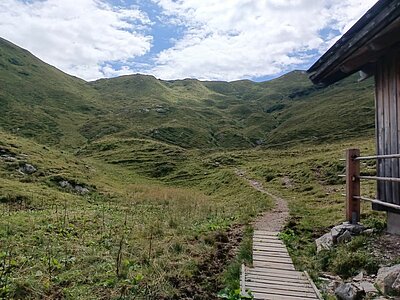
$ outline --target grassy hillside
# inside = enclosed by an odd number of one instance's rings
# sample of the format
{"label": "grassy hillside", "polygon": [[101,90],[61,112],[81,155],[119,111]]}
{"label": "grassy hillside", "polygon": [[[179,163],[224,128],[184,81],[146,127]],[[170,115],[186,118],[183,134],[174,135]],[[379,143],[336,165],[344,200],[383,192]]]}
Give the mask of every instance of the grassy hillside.
{"label": "grassy hillside", "polygon": [[70,76],[41,61],[28,52],[0,38],[0,111],[1,115],[0,126],[6,130],[27,137],[33,137],[37,140],[47,144],[57,144],[65,146],[72,146],[85,141],[77,132],[77,128],[90,116],[96,115],[99,111],[95,99],[95,95],[83,80]]}
{"label": "grassy hillside", "polygon": [[[116,299],[120,297],[154,298],[161,299],[174,296],[178,298],[191,297],[195,295],[214,295],[222,286],[221,280],[197,279],[193,290],[193,277],[202,275],[205,262],[217,254],[226,257],[227,232],[233,225],[244,223],[271,206],[270,200],[238,179],[231,168],[226,166],[216,167],[210,159],[200,160],[197,154],[165,144],[135,140],[107,140],[94,144],[77,157],[73,155],[0,131],[0,245],[0,298],[27,299],[47,298],[52,299]],[[27,163],[37,170],[29,175],[23,171]],[[163,157],[172,167],[166,168],[162,161]]]}
{"label": "grassy hillside", "polygon": [[371,81],[356,84],[356,77],[352,77],[330,87],[320,88],[313,86],[303,71],[294,71],[271,81],[259,83],[244,80],[232,82],[203,82],[191,79],[172,81],[164,81],[148,76],[138,74],[109,79],[103,79],[89,83],[65,74],[41,61],[26,51],[4,40],[0,40],[0,99],[2,116],[0,126],[9,132],[33,138],[42,143],[69,148],[75,148],[107,136],[122,138],[144,138],[161,141],[186,148],[246,148],[261,145],[272,146],[278,144],[295,143],[299,141],[320,139],[329,140],[347,137],[357,132],[370,133],[373,126],[373,90]]}
{"label": "grassy hillside", "polygon": [[[361,145],[364,152],[374,152],[370,137],[374,123],[373,82],[356,83],[356,76],[326,88],[313,87],[304,71],[294,71],[274,80],[258,83],[246,80],[231,82],[204,82],[192,79],[165,81],[140,74],[88,82],[72,77],[41,61],[19,47],[0,38],[0,296],[18,299],[177,299],[188,298],[213,299],[216,292],[224,286],[237,287],[239,267],[242,261],[238,259],[228,268],[228,264],[242,238],[243,228],[273,204],[267,196],[255,190],[243,179],[236,175],[238,169],[243,170],[270,190],[289,200],[292,217],[285,232],[290,249],[298,268],[311,270],[315,275],[323,269],[339,273],[335,268],[323,263],[330,259],[333,266],[344,264],[338,256],[322,257],[315,255],[313,239],[344,218],[343,185],[336,175],[344,170],[338,159],[346,148]],[[381,222],[380,215],[372,214],[367,206],[362,219]],[[372,184],[365,187],[366,194],[372,193]],[[348,138],[356,135],[355,146]],[[251,256],[243,250],[245,259],[251,260]],[[366,166],[371,173],[374,166]]]}

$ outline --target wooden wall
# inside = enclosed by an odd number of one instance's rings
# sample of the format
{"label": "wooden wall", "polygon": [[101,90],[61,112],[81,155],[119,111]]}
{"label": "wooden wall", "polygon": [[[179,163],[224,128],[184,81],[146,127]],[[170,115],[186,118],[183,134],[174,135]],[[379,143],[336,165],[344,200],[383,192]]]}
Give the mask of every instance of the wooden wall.
{"label": "wooden wall", "polygon": [[[400,51],[397,49],[381,58],[377,63],[375,75],[376,94],[375,98],[376,108],[376,126],[377,148],[377,154],[396,154],[400,153],[400,147],[399,143],[400,133]],[[377,185],[377,199],[387,202],[400,205],[400,183],[379,181]],[[378,176],[387,177],[400,177],[400,159],[386,159],[377,161],[377,172]],[[377,205],[372,205],[375,210],[390,210],[390,209]]]}

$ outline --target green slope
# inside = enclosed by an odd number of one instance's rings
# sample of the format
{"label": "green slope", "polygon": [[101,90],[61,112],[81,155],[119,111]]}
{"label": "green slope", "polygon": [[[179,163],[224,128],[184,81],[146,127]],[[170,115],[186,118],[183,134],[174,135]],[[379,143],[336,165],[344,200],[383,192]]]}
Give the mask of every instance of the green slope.
{"label": "green slope", "polygon": [[0,39],[0,111],[1,115],[0,126],[9,131],[27,137],[33,137],[41,142],[48,144],[58,144],[72,146],[82,143],[84,139],[77,132],[78,126],[90,116],[96,115],[99,110],[95,102],[96,94],[87,85],[85,81],[68,75],[45,63],[35,57],[27,51],[20,48],[3,39]]}
{"label": "green slope", "polygon": [[294,71],[274,80],[258,83],[247,80],[228,82],[203,82],[192,79],[169,81],[158,80],[154,77],[139,74],[99,80],[89,83],[66,74],[44,63],[26,51],[4,40],[0,40],[0,91],[1,115],[0,126],[7,131],[35,139],[39,142],[69,148],[76,148],[104,137],[153,139],[186,148],[246,148],[262,145],[270,146],[308,140],[327,140],[347,137],[358,132],[369,134],[373,125],[373,90],[371,81],[357,83],[354,76],[330,87],[320,88],[313,86],[304,71]]}

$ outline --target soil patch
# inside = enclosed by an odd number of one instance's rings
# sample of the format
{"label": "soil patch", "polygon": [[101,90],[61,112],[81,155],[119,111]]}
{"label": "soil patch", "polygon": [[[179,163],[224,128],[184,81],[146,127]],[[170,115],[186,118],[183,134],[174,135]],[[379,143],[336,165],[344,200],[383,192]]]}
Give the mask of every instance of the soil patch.
{"label": "soil patch", "polygon": [[171,279],[173,285],[177,287],[180,293],[168,299],[191,299],[195,300],[218,299],[217,296],[218,291],[222,290],[224,287],[221,281],[221,275],[228,265],[235,257],[243,236],[243,226],[239,225],[235,225],[223,233],[216,233],[214,237],[215,241],[215,251],[203,260],[195,274],[190,280],[178,281]]}
{"label": "soil patch", "polygon": [[393,261],[400,261],[400,251],[399,253],[400,245],[400,236],[384,233],[384,234],[374,237],[369,245],[369,249],[373,255],[383,262],[383,264],[388,263],[393,263]]}

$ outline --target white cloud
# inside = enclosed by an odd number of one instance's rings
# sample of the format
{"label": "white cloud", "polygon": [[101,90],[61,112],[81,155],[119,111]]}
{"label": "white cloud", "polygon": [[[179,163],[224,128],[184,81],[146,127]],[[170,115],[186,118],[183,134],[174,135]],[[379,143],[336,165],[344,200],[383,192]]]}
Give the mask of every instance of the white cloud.
{"label": "white cloud", "polygon": [[176,42],[174,46],[161,52],[156,58],[155,66],[150,72],[161,78],[173,79],[177,78],[194,77],[201,79],[230,80],[245,78],[254,78],[278,73],[309,62],[311,51],[317,56],[340,37],[334,36],[321,37],[321,30],[335,29],[342,34],[368,9],[374,4],[376,0],[236,0],[225,1],[204,0],[154,0],[161,8],[172,24],[180,24],[186,27],[185,35]]}
{"label": "white cloud", "polygon": [[[127,1],[119,1],[125,4],[124,8],[112,6],[108,0],[0,0],[0,35],[26,49],[43,60],[70,74],[89,80],[105,77],[110,77],[139,72],[151,74],[164,79],[173,79],[191,77],[210,80],[232,80],[246,78],[255,78],[278,74],[309,63],[314,60],[339,38],[377,0],[228,0],[224,1],[206,0],[135,0],[136,6],[126,7]],[[173,24],[177,32],[184,32],[183,36],[172,37],[173,46],[158,53],[152,48],[153,38],[149,33],[154,22]],[[147,1],[155,2],[162,10],[162,15],[152,16],[153,20],[139,6],[146,7]],[[135,58],[148,54],[138,63]],[[160,38],[159,33],[155,32],[154,39]],[[153,56],[154,62],[148,59]]]}
{"label": "white cloud", "polygon": [[151,49],[152,37],[145,33],[146,27],[151,26],[151,22],[146,14],[135,7],[129,8],[119,8],[113,7],[101,0],[47,0],[24,2],[17,0],[0,0],[0,36],[5,38],[32,52],[41,59],[69,73],[85,79],[90,80],[114,74],[125,74],[129,71],[126,66],[114,71],[110,66],[103,66],[104,62],[111,61],[125,61],[144,54]]}

